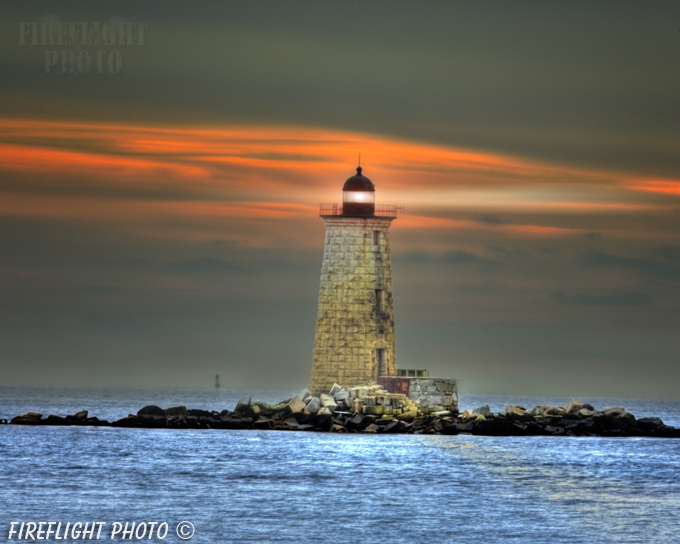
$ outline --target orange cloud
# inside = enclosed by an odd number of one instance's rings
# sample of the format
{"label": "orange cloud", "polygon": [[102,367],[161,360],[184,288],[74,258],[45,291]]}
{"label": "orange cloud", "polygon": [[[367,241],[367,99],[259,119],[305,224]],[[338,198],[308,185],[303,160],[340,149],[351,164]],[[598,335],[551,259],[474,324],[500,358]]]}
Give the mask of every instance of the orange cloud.
{"label": "orange cloud", "polygon": [[94,174],[101,176],[113,176],[123,184],[131,178],[143,178],[148,179],[166,175],[188,178],[197,176],[201,177],[205,175],[205,171],[197,166],[177,164],[154,160],[79,151],[69,151],[40,146],[0,144],[0,169],[19,171],[32,174],[41,173],[66,175],[71,174],[83,175]]}
{"label": "orange cloud", "polygon": [[680,196],[680,181],[656,180],[644,180],[631,184],[630,187],[635,190],[653,192]]}
{"label": "orange cloud", "polygon": [[[413,189],[414,185],[427,190],[439,187],[467,186],[472,180],[482,183],[516,183],[520,176],[524,183],[543,181],[565,173],[566,169],[501,155],[379,137],[365,134],[296,127],[275,127],[247,126],[216,128],[188,127],[170,128],[123,125],[0,120],[0,142],[11,143],[23,142],[18,151],[24,160],[12,159],[13,149],[5,147],[0,151],[0,167],[16,169],[45,167],[51,160],[56,160],[56,169],[82,169],[141,167],[144,172],[162,167],[180,178],[210,175],[216,181],[229,174],[223,167],[243,167],[262,173],[274,171],[294,172],[316,180],[316,185],[324,185],[350,174],[359,152],[363,153],[368,175],[373,176],[383,188]],[[571,171],[571,175],[578,175],[583,178],[585,174]]]}
{"label": "orange cloud", "polygon": [[[522,236],[560,236],[581,232],[559,226],[508,223],[489,225],[476,221],[434,217],[436,210],[501,211],[529,211],[546,215],[616,212],[633,213],[662,206],[658,204],[634,202],[630,189],[678,195],[680,183],[672,180],[618,181],[617,176],[576,170],[498,154],[393,139],[367,134],[302,127],[241,126],[213,127],[187,126],[163,127],[93,123],[77,123],[0,119],[0,171],[5,171],[4,181],[0,180],[0,211],[3,215],[62,218],[115,222],[122,218],[144,224],[151,233],[151,223],[176,218],[192,223],[194,230],[215,238],[216,223],[233,225],[272,220],[311,220],[318,215],[317,203],[338,201],[343,180],[351,175],[359,150],[363,155],[366,174],[378,185],[378,201],[409,205],[420,210],[414,215],[400,214],[399,228],[466,229]],[[15,181],[11,174],[19,174],[25,183]],[[68,193],[62,190],[65,183],[70,184]]]}

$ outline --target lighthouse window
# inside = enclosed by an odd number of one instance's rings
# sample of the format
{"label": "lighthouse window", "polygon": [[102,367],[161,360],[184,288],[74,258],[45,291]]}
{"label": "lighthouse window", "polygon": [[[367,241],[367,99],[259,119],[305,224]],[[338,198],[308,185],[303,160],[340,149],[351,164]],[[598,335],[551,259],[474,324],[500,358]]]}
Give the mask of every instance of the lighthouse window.
{"label": "lighthouse window", "polygon": [[373,242],[376,246],[380,244],[380,231],[374,230],[373,233]]}
{"label": "lighthouse window", "polygon": [[382,290],[375,290],[376,304],[376,312],[380,312],[384,311],[384,291]]}
{"label": "lighthouse window", "polygon": [[382,349],[376,349],[376,359],[377,373],[379,377],[387,375],[386,360],[386,356],[385,351],[387,350],[380,348]]}

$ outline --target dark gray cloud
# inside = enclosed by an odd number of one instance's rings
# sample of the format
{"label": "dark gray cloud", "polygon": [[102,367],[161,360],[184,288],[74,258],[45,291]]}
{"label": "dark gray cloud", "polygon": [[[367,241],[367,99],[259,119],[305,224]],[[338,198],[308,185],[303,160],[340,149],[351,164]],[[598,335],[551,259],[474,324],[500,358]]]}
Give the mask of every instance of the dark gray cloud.
{"label": "dark gray cloud", "polygon": [[567,304],[586,305],[619,306],[646,306],[652,303],[652,297],[646,293],[636,292],[626,292],[610,294],[587,294],[581,293],[570,295],[562,293],[551,293],[550,298],[558,302]]}
{"label": "dark gray cloud", "polygon": [[499,266],[503,263],[483,257],[471,252],[459,250],[455,250],[436,254],[414,251],[393,254],[392,261],[398,264],[403,262],[414,263],[431,263],[433,262],[452,265],[474,265]]}
{"label": "dark gray cloud", "polygon": [[481,215],[476,218],[477,221],[488,224],[493,225],[497,225],[506,224],[506,221],[502,220],[502,219],[495,215]]}
{"label": "dark gray cloud", "polygon": [[[656,257],[633,257],[608,253],[604,251],[589,251],[584,255],[583,260],[584,264],[594,266],[614,267],[642,272],[649,272],[660,276],[679,277],[680,273],[680,268],[678,265],[676,256],[672,249],[665,247],[652,250]],[[668,256],[672,256],[672,261]]]}
{"label": "dark gray cloud", "polygon": [[132,121],[229,123],[234,122],[293,123],[366,131],[527,156],[648,175],[674,176],[680,166],[676,151],[679,143],[677,97],[680,92],[678,25],[680,8],[677,4],[624,2],[614,13],[607,5],[584,3],[566,5],[529,2],[518,5],[452,2],[390,2],[326,4],[306,2],[206,3],[200,11],[178,3],[61,3],[58,15],[64,20],[104,21],[113,15],[148,23],[145,46],[125,48],[123,71],[112,77],[52,77],[43,73],[43,47],[18,47],[19,24],[55,11],[53,2],[3,5],[4,114]]}

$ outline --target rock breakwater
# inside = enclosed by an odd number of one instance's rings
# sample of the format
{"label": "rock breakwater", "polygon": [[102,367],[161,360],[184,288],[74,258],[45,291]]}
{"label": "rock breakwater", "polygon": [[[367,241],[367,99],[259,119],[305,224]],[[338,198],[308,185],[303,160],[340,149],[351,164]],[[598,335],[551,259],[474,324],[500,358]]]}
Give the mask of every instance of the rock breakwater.
{"label": "rock breakwater", "polygon": [[241,399],[233,410],[212,411],[191,409],[181,406],[163,409],[157,406],[146,406],[136,413],[112,422],[92,417],[84,410],[68,416],[50,415],[45,418],[40,413],[32,412],[13,418],[9,423],[16,425],[38,425],[59,426],[76,425],[133,428],[204,429],[248,429],[294,431],[432,434],[455,434],[464,433],[493,436],[588,436],[621,437],[638,436],[672,438],[680,438],[680,430],[665,424],[657,417],[637,418],[621,406],[599,410],[576,399],[564,406],[537,406],[531,409],[516,405],[508,405],[504,412],[494,413],[486,405],[460,414],[445,411],[426,414],[419,412],[411,401],[403,395],[388,393],[377,386],[343,389],[335,385],[328,393],[316,397],[306,391],[277,404],[261,402],[248,397]]}

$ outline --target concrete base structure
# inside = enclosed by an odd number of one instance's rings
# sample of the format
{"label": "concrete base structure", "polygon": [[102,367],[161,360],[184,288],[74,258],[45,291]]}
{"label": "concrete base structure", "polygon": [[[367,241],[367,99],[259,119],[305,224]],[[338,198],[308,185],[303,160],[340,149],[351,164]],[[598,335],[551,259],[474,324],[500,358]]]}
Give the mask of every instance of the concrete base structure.
{"label": "concrete base structure", "polygon": [[458,414],[458,402],[457,381],[453,378],[433,378],[429,377],[423,378],[396,376],[386,376],[378,378],[378,384],[387,391],[394,394],[404,394],[416,404],[419,412],[423,413],[445,411],[449,411],[453,414]]}

